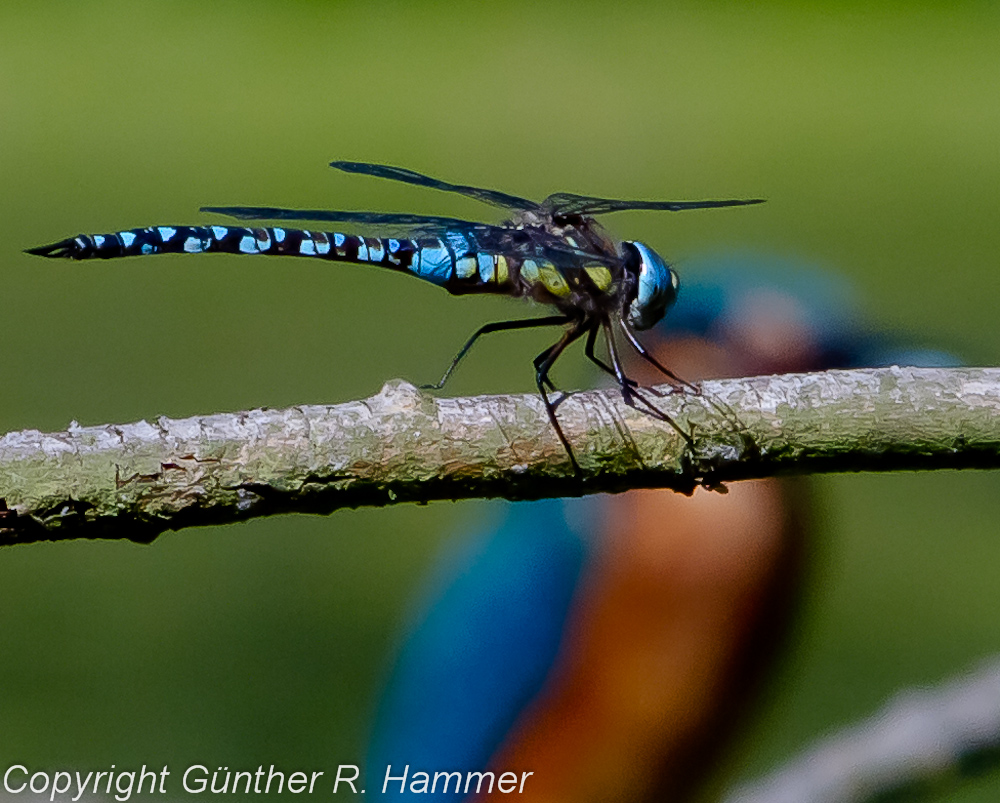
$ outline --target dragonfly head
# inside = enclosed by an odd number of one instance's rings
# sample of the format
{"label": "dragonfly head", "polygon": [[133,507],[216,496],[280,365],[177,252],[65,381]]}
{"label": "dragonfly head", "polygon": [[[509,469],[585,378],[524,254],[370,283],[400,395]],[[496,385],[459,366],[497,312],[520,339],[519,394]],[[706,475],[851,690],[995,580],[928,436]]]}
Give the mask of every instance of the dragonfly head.
{"label": "dragonfly head", "polygon": [[657,253],[642,243],[626,240],[623,244],[625,255],[625,265],[627,274],[633,278],[633,292],[626,294],[627,311],[623,309],[628,323],[637,330],[649,329],[661,320],[668,309],[676,300],[679,283],[678,275],[664,261]]}

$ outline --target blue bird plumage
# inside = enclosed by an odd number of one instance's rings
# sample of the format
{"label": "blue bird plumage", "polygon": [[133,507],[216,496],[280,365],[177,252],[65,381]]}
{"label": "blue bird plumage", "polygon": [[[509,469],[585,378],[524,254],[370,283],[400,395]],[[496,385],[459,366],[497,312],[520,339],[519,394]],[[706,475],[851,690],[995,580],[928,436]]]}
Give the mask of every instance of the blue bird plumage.
{"label": "blue bird plumage", "polygon": [[[615,597],[599,591],[615,575],[624,586],[650,571],[650,555],[666,562],[681,547],[673,541],[677,527],[691,530],[689,573],[704,565],[706,585],[720,584],[718,546],[701,527],[725,526],[761,533],[756,546],[796,538],[794,503],[809,499],[801,489],[768,497],[763,486],[754,487],[771,506],[751,508],[730,494],[713,507],[731,506],[714,518],[702,504],[687,507],[678,499],[671,509],[687,511],[684,518],[663,518],[658,537],[645,552],[631,544],[620,547],[621,533],[607,531],[609,521],[628,531],[640,528],[640,501],[632,496],[508,505],[504,521],[445,554],[401,647],[380,703],[367,760],[368,794],[379,791],[388,763],[396,776],[403,765],[430,770],[502,770],[513,756],[547,777],[527,779],[525,800],[533,800],[533,782],[545,783],[544,800],[603,800],[597,779],[646,789],[631,800],[682,799],[700,771],[684,750],[710,755],[696,731],[682,736],[684,719],[673,709],[656,710],[680,671],[674,659],[659,674],[646,672],[639,653],[608,658],[620,673],[610,677],[593,662],[594,655],[619,651],[635,635],[649,636],[636,619],[690,603],[678,597],[686,581],[668,570],[656,587],[633,589],[641,604],[626,621],[607,608]],[[852,285],[831,272],[780,259],[732,256],[688,261],[692,277],[671,316],[669,331],[680,339],[724,346],[726,356],[750,365],[755,339],[746,336],[751,325],[765,325],[787,337],[791,356],[776,358],[815,362],[792,364],[791,369],[858,366],[873,360],[910,364],[911,359],[954,365],[954,355],[905,346],[906,338],[881,332],[865,320]],[[596,757],[584,751],[601,742],[599,733],[587,740],[578,732],[597,715],[572,706],[601,706],[600,687],[618,683],[621,695],[634,691],[645,706],[628,696],[619,720],[635,728],[607,738],[632,738],[631,754],[643,757],[635,768],[617,764],[604,746]],[[794,563],[778,548],[771,573],[765,571],[754,582],[795,581]],[[721,738],[736,717],[732,701],[719,689],[714,699],[726,701],[714,727]],[[594,778],[584,783],[590,797],[580,797],[578,772],[603,760],[611,766],[593,767]],[[648,721],[665,720],[661,744],[652,744]],[[618,631],[618,642],[591,644],[585,653],[579,638],[599,639]],[[753,562],[752,556],[735,554],[729,564],[734,572]],[[735,621],[749,612],[745,601],[721,618]],[[779,630],[783,620],[764,609],[760,619]],[[428,799],[466,800],[472,797],[448,792]],[[769,592],[751,585],[746,598],[753,600]],[[681,642],[678,631],[652,635]],[[398,781],[387,799],[400,799]],[[659,761],[674,769],[664,776]],[[545,760],[536,750],[545,744]],[[701,543],[710,554],[697,554]],[[732,670],[745,677],[743,665]],[[591,627],[581,635],[581,621]]]}

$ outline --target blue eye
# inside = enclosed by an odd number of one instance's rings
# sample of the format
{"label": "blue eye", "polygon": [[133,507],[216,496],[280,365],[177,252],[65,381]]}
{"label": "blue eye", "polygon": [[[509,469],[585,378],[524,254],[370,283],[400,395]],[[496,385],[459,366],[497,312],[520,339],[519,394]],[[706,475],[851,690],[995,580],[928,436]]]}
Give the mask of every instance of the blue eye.
{"label": "blue eye", "polygon": [[675,302],[679,285],[679,280],[676,272],[669,268],[661,257],[653,250],[639,242],[628,242],[638,256],[638,283],[637,294],[629,307],[627,318],[629,324],[639,330],[649,329],[661,320],[670,306]]}

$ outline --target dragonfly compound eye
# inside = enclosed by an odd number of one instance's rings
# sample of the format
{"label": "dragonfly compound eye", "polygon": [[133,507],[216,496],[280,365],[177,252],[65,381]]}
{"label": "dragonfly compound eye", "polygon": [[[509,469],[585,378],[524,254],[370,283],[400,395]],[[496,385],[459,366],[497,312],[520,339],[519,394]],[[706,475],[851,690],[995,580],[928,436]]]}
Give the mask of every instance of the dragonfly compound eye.
{"label": "dragonfly compound eye", "polygon": [[638,274],[636,295],[628,307],[627,322],[636,329],[641,330],[649,329],[660,321],[668,309],[676,300],[679,283],[677,273],[669,268],[661,257],[647,246],[638,242],[624,242],[627,260]]}

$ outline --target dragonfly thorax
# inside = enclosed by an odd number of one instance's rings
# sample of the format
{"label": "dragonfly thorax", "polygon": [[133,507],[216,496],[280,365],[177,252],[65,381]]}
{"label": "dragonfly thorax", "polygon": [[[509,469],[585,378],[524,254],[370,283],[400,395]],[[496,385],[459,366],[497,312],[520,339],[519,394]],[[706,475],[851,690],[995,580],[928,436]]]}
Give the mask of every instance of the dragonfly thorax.
{"label": "dragonfly thorax", "polygon": [[667,310],[676,300],[679,283],[678,276],[655,251],[640,242],[626,241],[622,243],[625,259],[626,274],[633,278],[634,290],[623,298],[622,314],[630,325],[639,330],[646,330],[657,324],[664,316]]}

